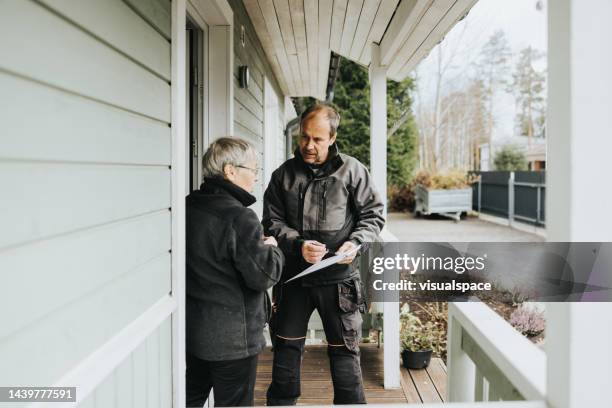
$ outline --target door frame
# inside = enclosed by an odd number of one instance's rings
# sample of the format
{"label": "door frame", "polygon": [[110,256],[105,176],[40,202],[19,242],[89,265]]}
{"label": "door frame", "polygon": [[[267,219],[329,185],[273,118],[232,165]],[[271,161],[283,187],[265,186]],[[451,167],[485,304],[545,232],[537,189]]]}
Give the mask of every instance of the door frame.
{"label": "door frame", "polygon": [[[191,29],[192,35],[186,37],[186,74],[187,88],[197,87],[197,95],[191,94],[186,94],[186,123],[188,134],[186,147],[189,158],[186,166],[191,183],[185,193],[187,193],[198,188],[202,181],[202,157],[209,140],[208,123],[208,88],[209,84],[208,71],[208,26],[190,6],[187,2],[187,24]],[[192,132],[195,133],[195,140],[192,140]],[[194,59],[196,70],[192,69]]]}
{"label": "door frame", "polygon": [[173,0],[171,7],[171,99],[172,123],[171,127],[172,147],[171,175],[172,185],[171,229],[172,281],[171,298],[174,303],[172,314],[172,369],[173,407],[185,407],[185,262],[186,258],[185,229],[185,191],[187,191],[189,177],[187,170],[189,159],[185,148],[187,143],[186,104],[186,26],[188,9],[192,18],[198,18],[208,26],[208,57],[205,69],[209,87],[205,92],[207,100],[216,103],[204,103],[206,111],[201,113],[208,116],[203,132],[214,138],[223,135],[231,135],[233,131],[233,11],[226,0]]}

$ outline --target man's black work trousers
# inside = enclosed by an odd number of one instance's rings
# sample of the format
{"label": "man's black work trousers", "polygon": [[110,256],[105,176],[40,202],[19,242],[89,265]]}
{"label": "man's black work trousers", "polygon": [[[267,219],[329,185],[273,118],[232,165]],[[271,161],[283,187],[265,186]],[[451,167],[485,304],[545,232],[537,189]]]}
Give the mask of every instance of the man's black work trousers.
{"label": "man's black work trousers", "polygon": [[258,355],[237,360],[221,361],[206,361],[187,353],[186,360],[186,407],[202,407],[207,399],[212,388],[214,392],[214,405],[219,407],[254,406],[254,392]]}
{"label": "man's black work trousers", "polygon": [[352,279],[340,283],[322,286],[302,287],[299,280],[283,285],[276,285],[274,292],[275,302],[277,306],[271,322],[271,329],[274,347],[272,382],[267,391],[267,405],[294,405],[300,395],[300,370],[309,318],[315,308],[321,317],[328,345],[328,354],[334,390],[334,404],[355,404],[366,403],[363,387],[360,360],[359,342],[361,337],[362,319],[360,312],[363,304],[359,280]]}

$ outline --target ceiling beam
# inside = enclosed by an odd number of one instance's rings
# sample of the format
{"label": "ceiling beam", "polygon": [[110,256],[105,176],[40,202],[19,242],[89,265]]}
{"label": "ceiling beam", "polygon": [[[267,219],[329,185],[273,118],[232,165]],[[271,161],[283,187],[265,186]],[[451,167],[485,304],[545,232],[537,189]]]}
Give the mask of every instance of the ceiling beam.
{"label": "ceiling beam", "polygon": [[310,87],[309,84],[309,74],[308,69],[309,63],[309,59],[307,47],[307,29],[305,25],[305,2],[302,0],[289,0],[289,6],[297,55],[299,66],[299,72],[304,92],[307,94]]}
{"label": "ceiling beam", "polygon": [[359,62],[359,60],[367,39],[370,32],[380,4],[380,0],[365,0],[362,8],[361,13],[349,54],[349,58],[355,61]]}
{"label": "ceiling beam", "polygon": [[282,40],[292,73],[293,78],[296,90],[301,97],[304,92],[304,86],[303,79],[300,73],[299,62],[296,47],[288,0],[273,0],[273,4],[275,11],[273,15],[277,20],[280,28]]}
{"label": "ceiling beam", "polygon": [[347,8],[347,0],[335,0],[333,3],[333,7],[332,22],[330,36],[330,49],[335,52],[339,53],[341,45],[341,38],[343,30],[345,17]]}
{"label": "ceiling beam", "polygon": [[330,38],[333,10],[331,1],[323,1],[319,3],[319,14],[318,51],[318,81],[314,96],[321,100],[325,100],[325,93],[327,88],[328,74],[331,53],[330,48]]}
{"label": "ceiling beam", "polygon": [[[399,49],[415,27],[420,21],[424,13],[435,2],[432,0],[404,0],[399,5],[384,35],[380,44],[381,59],[380,62],[382,66],[388,66],[394,58]],[[452,2],[453,0],[444,0]]]}
{"label": "ceiling beam", "polygon": [[244,0],[245,4],[253,2],[259,3],[259,5],[263,19],[273,45],[274,52],[277,58],[291,95],[297,95],[299,90],[298,83],[300,79],[299,74],[294,77],[282,38],[281,30],[276,16],[276,12],[272,0]]}
{"label": "ceiling beam", "polygon": [[370,64],[372,43],[380,44],[381,40],[400,0],[383,0],[379,6],[375,18],[360,56],[359,61],[366,66]]}
{"label": "ceiling beam", "polygon": [[360,16],[363,4],[363,0],[349,0],[345,17],[342,35],[341,37],[340,54],[346,57],[349,56],[355,33]]}
{"label": "ceiling beam", "polygon": [[308,88],[305,96],[316,96],[317,91],[319,55],[318,49],[319,39],[319,21],[318,0],[303,0],[304,3],[307,46],[307,65],[303,67],[306,70],[308,79]]}

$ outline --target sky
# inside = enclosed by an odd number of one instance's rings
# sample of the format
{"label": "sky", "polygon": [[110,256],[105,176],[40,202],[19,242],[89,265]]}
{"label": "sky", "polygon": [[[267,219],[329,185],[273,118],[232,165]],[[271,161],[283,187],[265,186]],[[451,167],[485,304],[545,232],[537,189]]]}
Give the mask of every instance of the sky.
{"label": "sky", "polygon": [[[455,26],[438,46],[442,48],[443,61],[452,60],[443,87],[447,92],[463,86],[466,77],[473,74],[472,64],[482,46],[495,31],[503,29],[515,58],[521,49],[530,46],[544,52],[546,51],[547,35],[547,0],[539,0],[543,7],[539,12],[536,7],[538,0],[479,0],[471,10],[466,18]],[[435,47],[427,58],[420,63],[416,70],[419,95],[424,106],[431,106],[435,89],[435,73],[437,69],[437,51]],[[495,98],[497,124],[495,128],[494,139],[503,139],[512,136],[515,112],[513,96],[504,92],[498,92]],[[538,68],[545,68],[545,58],[541,64]]]}

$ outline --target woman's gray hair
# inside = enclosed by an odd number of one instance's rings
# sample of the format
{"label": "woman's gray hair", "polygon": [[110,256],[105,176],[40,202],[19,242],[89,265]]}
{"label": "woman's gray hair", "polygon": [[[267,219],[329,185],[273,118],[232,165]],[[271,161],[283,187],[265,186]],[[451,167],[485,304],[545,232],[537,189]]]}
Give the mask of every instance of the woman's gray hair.
{"label": "woman's gray hair", "polygon": [[257,155],[255,150],[251,144],[243,139],[226,137],[222,137],[212,142],[203,157],[203,177],[225,177],[224,170],[225,165],[229,164],[236,166],[243,165],[251,158],[256,159]]}

